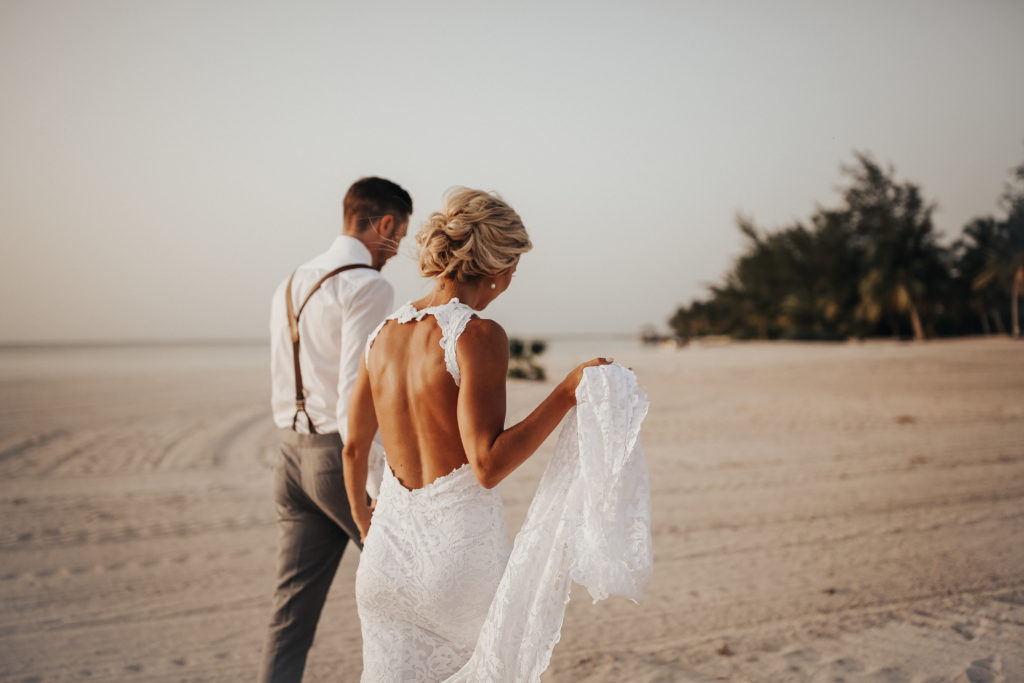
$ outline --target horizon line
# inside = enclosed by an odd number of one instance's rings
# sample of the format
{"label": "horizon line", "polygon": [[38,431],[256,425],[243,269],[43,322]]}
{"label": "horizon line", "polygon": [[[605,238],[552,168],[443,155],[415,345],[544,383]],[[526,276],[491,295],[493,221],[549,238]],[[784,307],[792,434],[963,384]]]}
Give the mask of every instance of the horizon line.
{"label": "horizon line", "polygon": [[[0,350],[59,349],[63,348],[104,347],[145,347],[228,346],[269,346],[270,340],[266,337],[214,337],[206,338],[153,338],[58,340],[0,340]],[[528,341],[540,340],[544,341],[553,340],[560,341],[584,339],[596,337],[628,339],[640,339],[641,334],[633,332],[598,332],[523,333],[509,333],[510,339],[516,338]]]}

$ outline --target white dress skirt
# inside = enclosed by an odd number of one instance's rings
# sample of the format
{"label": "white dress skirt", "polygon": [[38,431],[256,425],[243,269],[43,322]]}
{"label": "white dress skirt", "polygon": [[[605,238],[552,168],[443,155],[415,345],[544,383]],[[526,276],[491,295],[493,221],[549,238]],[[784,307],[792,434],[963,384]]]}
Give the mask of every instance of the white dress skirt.
{"label": "white dress skirt", "polygon": [[356,593],[364,641],[364,662],[363,681],[441,681],[455,673],[470,658],[510,553],[502,502],[497,490],[482,488],[468,464],[420,489],[406,490],[387,466],[356,577]]}

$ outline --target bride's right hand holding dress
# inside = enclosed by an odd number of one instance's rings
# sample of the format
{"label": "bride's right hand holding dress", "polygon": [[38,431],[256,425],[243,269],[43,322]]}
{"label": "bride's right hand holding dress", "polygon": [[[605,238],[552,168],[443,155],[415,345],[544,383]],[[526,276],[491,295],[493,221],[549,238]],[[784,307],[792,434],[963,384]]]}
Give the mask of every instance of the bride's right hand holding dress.
{"label": "bride's right hand holding dress", "polygon": [[595,367],[610,364],[614,362],[614,358],[596,358],[581,364],[572,370],[566,377],[561,384],[570,394],[573,406],[576,402],[575,391],[582,379],[584,369],[588,367]]}

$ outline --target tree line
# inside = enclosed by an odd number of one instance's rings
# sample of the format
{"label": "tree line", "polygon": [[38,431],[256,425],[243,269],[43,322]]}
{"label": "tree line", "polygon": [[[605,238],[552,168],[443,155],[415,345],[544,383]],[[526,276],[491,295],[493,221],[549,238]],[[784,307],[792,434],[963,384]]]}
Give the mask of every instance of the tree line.
{"label": "tree line", "polygon": [[834,340],[883,336],[924,338],[970,334],[1010,334],[1019,338],[1022,301],[1024,297],[1024,162],[1013,171],[1000,201],[1005,217],[982,216],[971,220],[952,244],[941,244],[931,218],[936,205],[925,200],[917,184],[897,181],[893,167],[883,168],[867,154],[857,152],[855,165],[841,167],[849,183],[841,189],[842,204],[835,208],[818,208],[808,220],[769,232],[758,229],[751,220],[741,217],[736,222],[745,239],[745,249],[721,282],[710,286],[706,297],[679,308],[668,322],[678,337],[685,339],[708,335],[726,335],[739,339],[779,339]]}

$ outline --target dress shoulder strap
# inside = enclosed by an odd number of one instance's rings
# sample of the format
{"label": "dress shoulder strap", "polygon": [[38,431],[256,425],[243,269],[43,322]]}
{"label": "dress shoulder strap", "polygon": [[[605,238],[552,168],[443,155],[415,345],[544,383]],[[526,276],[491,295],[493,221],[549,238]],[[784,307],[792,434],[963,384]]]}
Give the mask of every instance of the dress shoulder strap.
{"label": "dress shoulder strap", "polygon": [[379,323],[375,329],[368,335],[365,346],[364,353],[364,361],[368,366],[370,349],[373,342],[386,323],[390,320],[395,319],[395,313],[387,317]]}
{"label": "dress shoulder strap", "polygon": [[440,344],[444,352],[446,369],[453,378],[457,387],[460,385],[461,376],[457,361],[456,349],[458,340],[468,323],[475,314],[474,310],[468,306],[461,304],[442,306],[433,312],[442,333]]}
{"label": "dress shoulder strap", "polygon": [[442,305],[417,310],[410,301],[383,320],[367,338],[364,354],[365,363],[369,364],[369,353],[373,342],[388,321],[393,320],[403,323],[422,320],[426,315],[433,315],[442,333],[440,344],[443,350],[446,368],[458,387],[460,383],[460,373],[457,361],[456,348],[458,339],[468,323],[476,313],[472,308],[462,303],[456,298]]}

